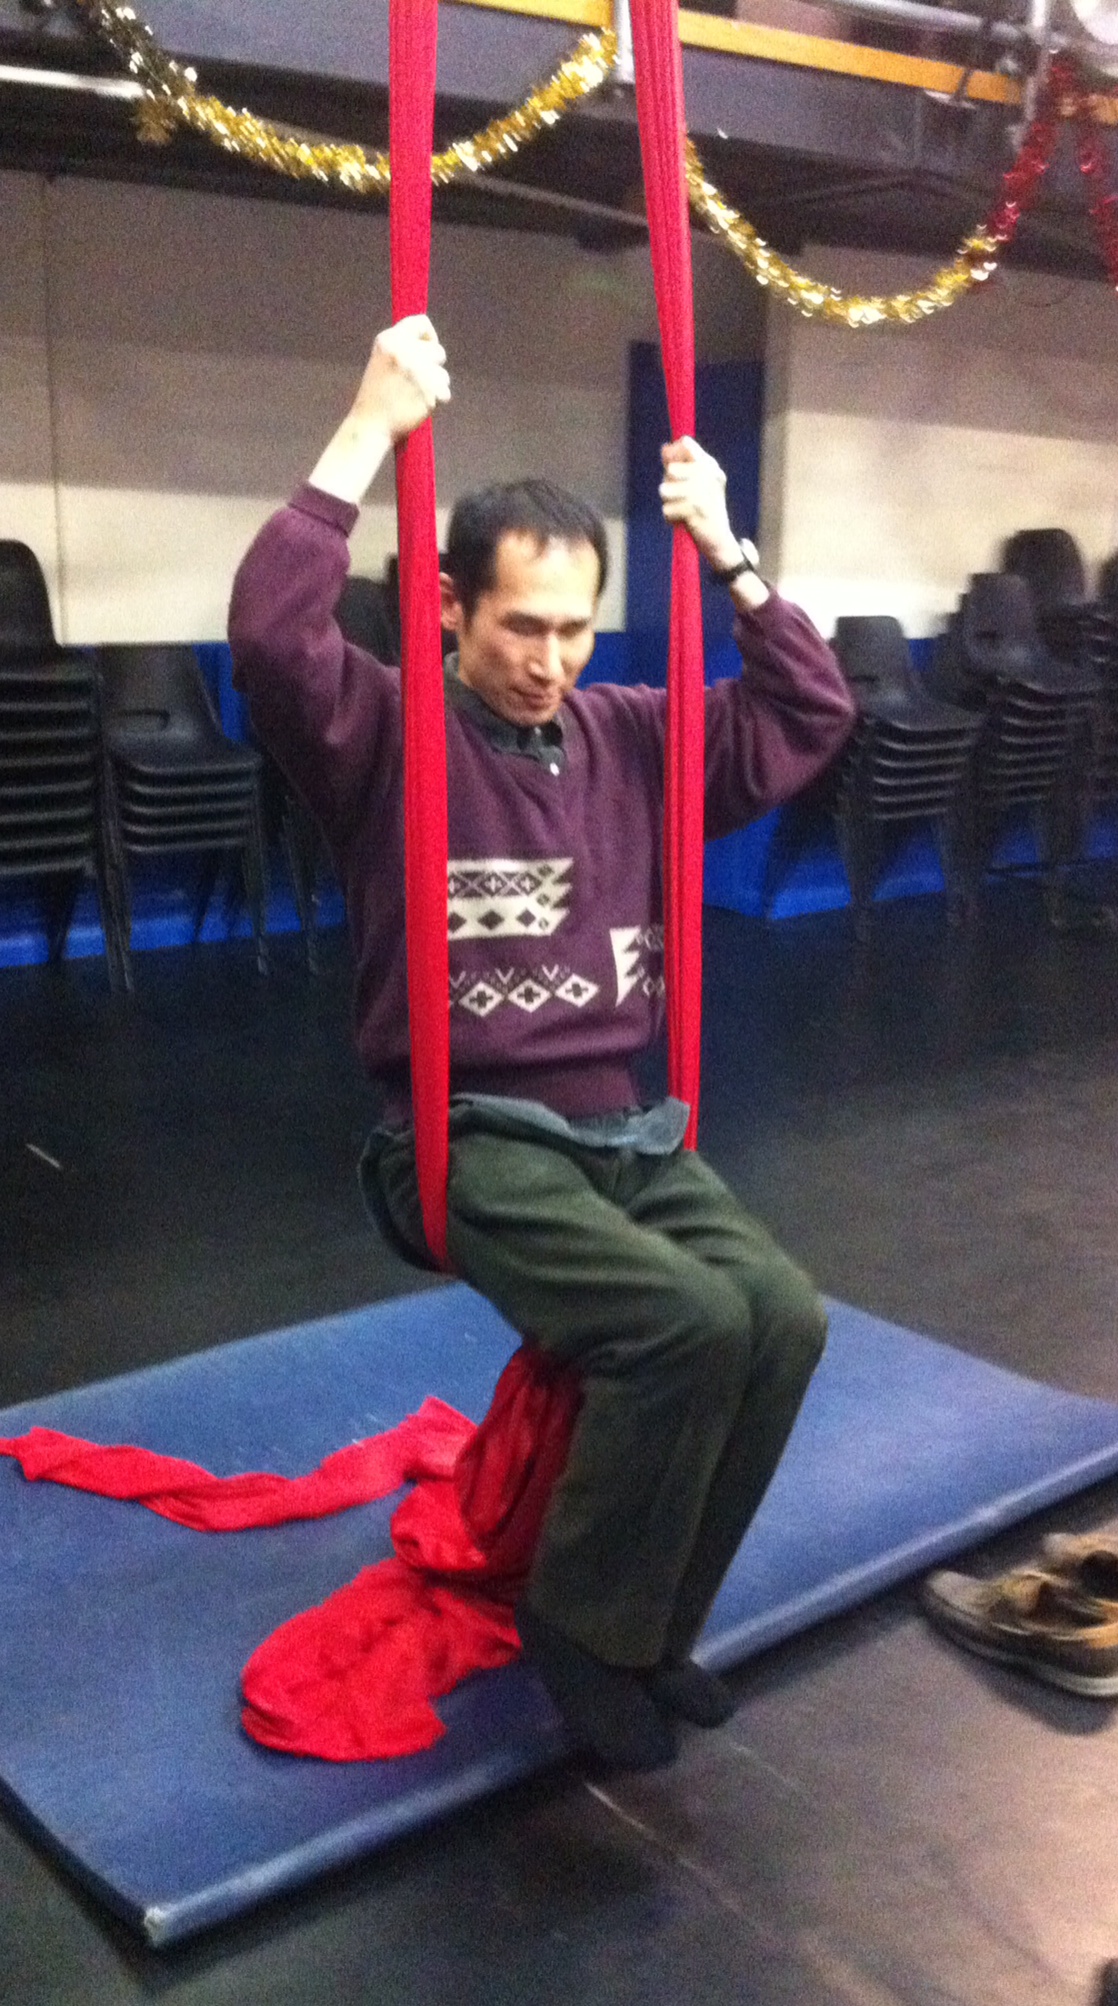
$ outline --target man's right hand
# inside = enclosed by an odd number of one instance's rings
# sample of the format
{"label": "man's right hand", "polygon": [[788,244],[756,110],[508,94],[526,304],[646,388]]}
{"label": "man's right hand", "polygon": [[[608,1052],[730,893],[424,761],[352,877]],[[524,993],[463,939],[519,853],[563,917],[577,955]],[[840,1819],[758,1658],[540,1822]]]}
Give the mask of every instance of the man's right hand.
{"label": "man's right hand", "polygon": [[430,320],[425,315],[407,317],[378,334],[353,405],[309,477],[313,485],[344,500],[360,503],[390,448],[420,426],[439,404],[450,401],[450,385],[445,352]]}
{"label": "man's right hand", "polygon": [[355,402],[352,414],[386,434],[392,444],[398,443],[425,421],[439,404],[449,402],[451,393],[445,351],[430,320],[424,314],[403,319],[377,335]]}

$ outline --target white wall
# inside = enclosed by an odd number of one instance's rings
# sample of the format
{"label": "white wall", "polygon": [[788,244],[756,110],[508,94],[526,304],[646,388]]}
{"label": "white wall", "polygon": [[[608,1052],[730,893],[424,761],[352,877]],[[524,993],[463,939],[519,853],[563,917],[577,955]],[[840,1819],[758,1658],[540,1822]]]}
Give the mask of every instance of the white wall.
{"label": "white wall", "polygon": [[[956,306],[912,328],[881,327],[859,333],[817,325],[774,305],[770,326],[762,543],[770,570],[826,631],[839,613],[892,612],[916,636],[940,627],[972,572],[996,566],[1003,539],[1020,527],[1062,526],[1072,531],[1092,566],[1118,548],[1118,302],[1105,282],[1078,283],[1008,270]],[[802,268],[848,290],[892,293],[926,276],[930,263],[808,247],[796,261]]]}
{"label": "white wall", "polygon": [[[337,210],[1,173],[0,194],[0,534],[31,542],[49,575],[60,636],[72,640],[220,637],[233,569],[257,526],[308,470],[348,402],[372,333],[389,315],[384,210]],[[1073,530],[1092,564],[1118,547],[1118,306],[1110,289],[1008,271],[957,307],[914,328],[851,333],[808,323],[776,303],[769,313],[762,543],[768,569],[826,628],[841,611],[894,611],[914,635],[935,630],[972,572],[996,562],[1000,541],[1016,527],[1059,524]],[[450,227],[436,222],[431,300],[452,358],[455,402],[438,420],[439,491],[444,510],[467,486],[541,469],[587,494],[606,514],[616,559],[602,626],[623,626],[625,423],[628,343],[656,333],[647,253],[589,254],[566,239]],[[766,299],[717,243],[695,235],[698,353],[709,360],[760,352]],[[851,289],[892,291],[926,274],[928,263],[808,247],[797,262]],[[383,474],[354,541],[357,566],[377,572],[395,540],[390,478]]]}
{"label": "white wall", "polygon": [[0,411],[0,536],[20,536],[37,551],[53,586],[57,576],[57,530],[47,340],[47,310],[42,233],[41,183],[20,176],[0,175]]}
{"label": "white wall", "polygon": [[[382,207],[345,211],[0,173],[0,534],[31,542],[49,575],[60,637],[77,642],[221,637],[232,571],[257,526],[305,475],[348,404],[373,333],[389,316],[386,221]],[[600,624],[623,627],[626,380],[628,344],[656,331],[647,253],[589,254],[567,240],[435,225],[431,309],[450,352],[455,400],[436,422],[440,504],[483,481],[542,471],[592,498],[606,516],[616,561]],[[711,241],[696,238],[698,349],[712,360],[757,350],[762,319],[760,296]],[[380,477],[354,542],[357,567],[376,572],[396,541],[390,475]]]}

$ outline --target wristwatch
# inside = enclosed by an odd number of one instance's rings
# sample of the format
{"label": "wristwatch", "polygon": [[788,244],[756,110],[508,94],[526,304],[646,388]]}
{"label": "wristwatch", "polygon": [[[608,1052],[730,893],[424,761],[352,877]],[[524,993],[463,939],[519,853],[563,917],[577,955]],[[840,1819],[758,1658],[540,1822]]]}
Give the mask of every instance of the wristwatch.
{"label": "wristwatch", "polygon": [[740,557],[736,562],[724,568],[714,568],[708,564],[708,575],[713,583],[728,586],[745,573],[758,571],[759,555],[755,545],[748,539],[743,538],[739,540]]}

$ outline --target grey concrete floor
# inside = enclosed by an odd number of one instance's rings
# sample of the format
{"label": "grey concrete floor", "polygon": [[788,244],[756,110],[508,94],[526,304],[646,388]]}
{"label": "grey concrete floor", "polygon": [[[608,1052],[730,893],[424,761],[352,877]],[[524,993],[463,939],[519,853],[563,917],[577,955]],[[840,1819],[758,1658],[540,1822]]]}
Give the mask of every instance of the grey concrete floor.
{"label": "grey concrete floor", "polygon": [[[958,1652],[926,1629],[912,1589],[898,1590],[757,1660],[733,1675],[740,1707],[726,1730],[691,1737],[673,1770],[604,1784],[570,1763],[174,1951],[148,1952],[77,1890],[13,1818],[0,1819],[0,1999],[18,2006],[117,2006],[157,1998],[182,2006],[442,2006],[670,2006],[1088,2006],[1102,1959],[1118,1955],[1118,1723],[1112,1706],[1063,1696]],[[951,936],[935,899],[880,908],[869,946],[857,948],[841,913],[767,928],[729,913],[708,913],[705,1151],[829,1293],[1062,1385],[1118,1400],[1118,943],[1104,935],[1047,933],[1028,885],[995,892],[971,934]],[[132,1005],[111,1002],[99,964],[0,972],[0,1405],[418,1286],[365,1226],[352,1173],[369,1107],[350,1049],[344,944],[333,936],[318,980],[307,979],[295,941],[280,941],[266,982],[239,946],[142,956]],[[1106,1486],[973,1555],[980,1572],[1028,1554],[1044,1526],[1118,1523],[1118,1486]]]}

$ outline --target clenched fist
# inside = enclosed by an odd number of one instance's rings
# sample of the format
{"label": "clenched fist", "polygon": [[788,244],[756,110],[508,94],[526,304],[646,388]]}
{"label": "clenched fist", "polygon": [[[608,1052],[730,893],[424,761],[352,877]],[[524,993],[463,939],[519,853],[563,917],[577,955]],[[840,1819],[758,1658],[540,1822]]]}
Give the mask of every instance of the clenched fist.
{"label": "clenched fist", "polygon": [[439,404],[450,402],[450,382],[446,364],[446,353],[430,320],[423,314],[403,319],[377,335],[355,402],[353,414],[381,429],[396,444],[425,421]]}

